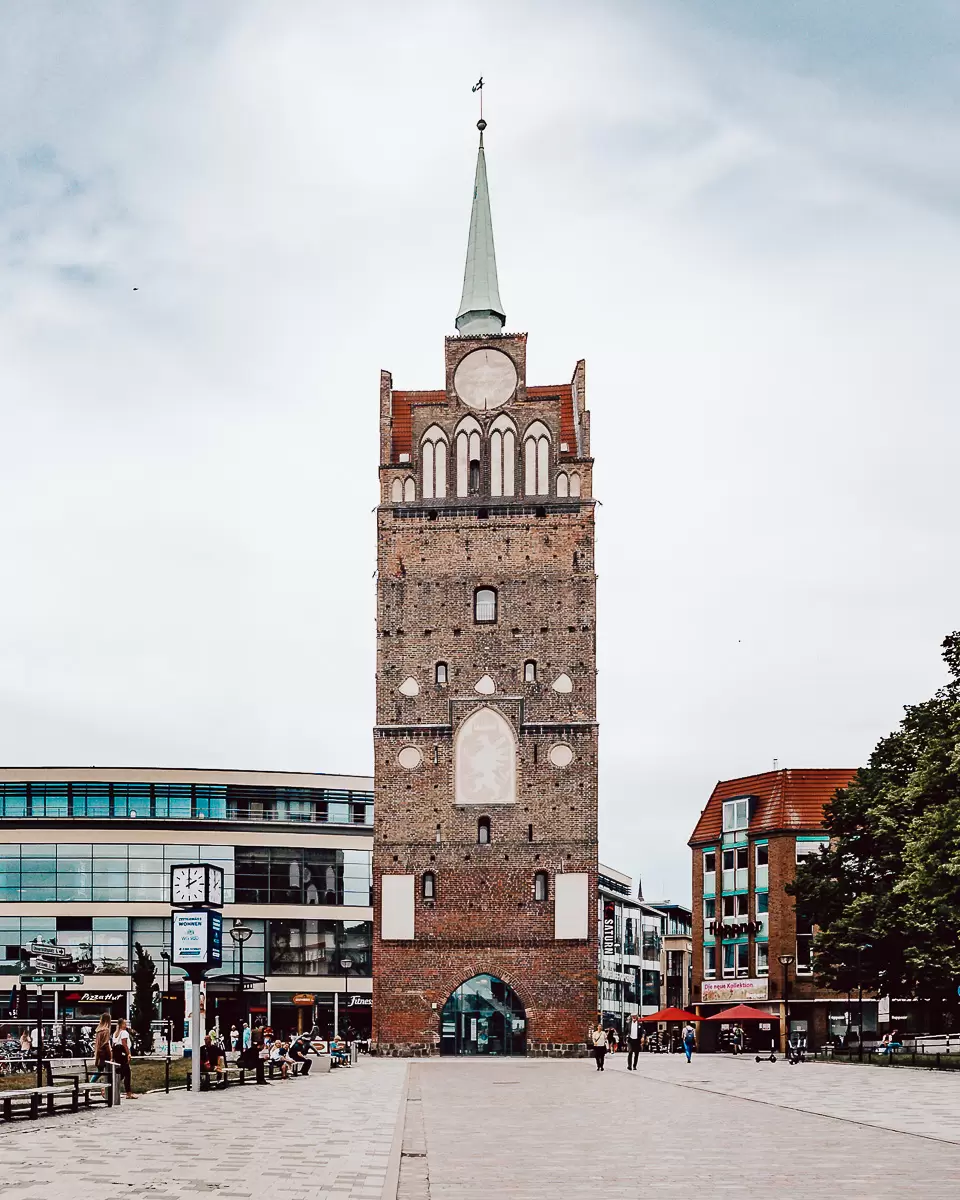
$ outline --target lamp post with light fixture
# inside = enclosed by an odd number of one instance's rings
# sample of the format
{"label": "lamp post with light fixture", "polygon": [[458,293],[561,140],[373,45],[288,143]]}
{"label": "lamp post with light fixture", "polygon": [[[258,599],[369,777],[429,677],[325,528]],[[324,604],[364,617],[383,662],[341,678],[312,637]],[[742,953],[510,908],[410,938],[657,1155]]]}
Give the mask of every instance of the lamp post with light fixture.
{"label": "lamp post with light fixture", "polygon": [[244,987],[244,964],[243,955],[245,942],[252,936],[253,932],[251,928],[244,925],[240,919],[236,918],[229,932],[235,946],[239,948],[239,977],[238,988],[242,1006]]}
{"label": "lamp post with light fixture", "polygon": [[783,1024],[781,1039],[781,1051],[785,1056],[788,1052],[789,1036],[789,979],[788,968],[794,961],[794,955],[788,954],[778,955],[778,961],[782,968]]}

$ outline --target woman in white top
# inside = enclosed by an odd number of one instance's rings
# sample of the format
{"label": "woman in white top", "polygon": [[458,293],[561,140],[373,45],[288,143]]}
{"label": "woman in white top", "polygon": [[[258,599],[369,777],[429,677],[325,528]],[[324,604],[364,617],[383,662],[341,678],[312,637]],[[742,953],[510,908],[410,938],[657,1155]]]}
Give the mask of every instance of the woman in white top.
{"label": "woman in white top", "polygon": [[604,1061],[607,1050],[607,1035],[603,1028],[602,1023],[598,1021],[596,1026],[590,1036],[598,1071],[604,1071]]}
{"label": "woman in white top", "polygon": [[125,1088],[125,1098],[130,1099],[136,1098],[132,1091],[131,1067],[132,1047],[132,1042],[125,1019],[121,1018],[118,1022],[118,1027],[113,1039],[113,1056]]}

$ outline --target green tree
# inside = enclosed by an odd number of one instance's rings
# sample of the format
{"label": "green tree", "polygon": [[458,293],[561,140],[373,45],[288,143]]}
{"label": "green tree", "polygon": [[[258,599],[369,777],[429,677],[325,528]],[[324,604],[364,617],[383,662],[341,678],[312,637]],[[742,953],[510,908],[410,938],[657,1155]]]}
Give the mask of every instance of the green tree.
{"label": "green tree", "polygon": [[136,960],[132,974],[134,997],[131,1013],[131,1024],[137,1038],[137,1043],[141,1053],[151,1053],[154,1039],[152,1024],[157,1015],[157,1001],[156,968],[153,958],[139,943],[135,943]]}
{"label": "green tree", "polygon": [[820,983],[842,991],[862,986],[897,998],[914,997],[932,1000],[937,1011],[955,1010],[960,970],[960,633],[945,638],[942,651],[952,678],[929,700],[906,708],[900,728],[881,741],[846,790],[842,788],[825,808],[825,825],[832,843],[821,855],[802,864],[788,892],[796,897],[798,915],[818,924],[814,965]]}

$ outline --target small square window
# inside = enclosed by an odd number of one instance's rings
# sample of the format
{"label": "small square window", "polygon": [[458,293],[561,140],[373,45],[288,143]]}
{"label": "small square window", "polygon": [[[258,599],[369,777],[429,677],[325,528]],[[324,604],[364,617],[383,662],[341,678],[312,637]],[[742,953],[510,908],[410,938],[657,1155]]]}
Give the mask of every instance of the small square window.
{"label": "small square window", "polygon": [[757,867],[763,867],[768,866],[769,852],[769,847],[767,843],[756,845],[756,863]]}

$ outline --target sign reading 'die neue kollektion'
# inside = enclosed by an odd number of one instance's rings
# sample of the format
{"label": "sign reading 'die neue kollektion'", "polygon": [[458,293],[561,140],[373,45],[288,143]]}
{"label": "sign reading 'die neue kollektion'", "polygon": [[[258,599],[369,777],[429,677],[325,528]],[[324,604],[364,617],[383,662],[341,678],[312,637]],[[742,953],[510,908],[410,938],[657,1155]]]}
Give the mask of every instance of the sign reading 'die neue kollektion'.
{"label": "sign reading 'die neue kollektion'", "polygon": [[701,995],[703,1003],[729,1001],[764,1000],[768,999],[768,980],[764,978],[747,978],[745,979],[730,979],[710,981],[703,981]]}

